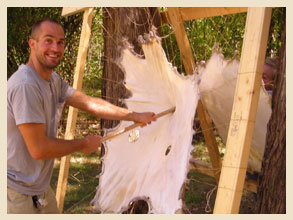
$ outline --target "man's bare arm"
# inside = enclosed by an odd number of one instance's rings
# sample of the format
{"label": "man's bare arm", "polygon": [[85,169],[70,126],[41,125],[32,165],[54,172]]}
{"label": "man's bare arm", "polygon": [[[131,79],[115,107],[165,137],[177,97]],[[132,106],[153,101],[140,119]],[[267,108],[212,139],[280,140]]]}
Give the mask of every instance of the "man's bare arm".
{"label": "man's bare arm", "polygon": [[102,99],[88,96],[83,93],[79,91],[76,91],[73,96],[69,99],[67,100],[66,104],[87,112],[91,114],[105,119],[118,120],[124,120],[145,123],[151,123],[151,122],[156,120],[154,117],[155,114],[152,112],[148,112],[140,113],[134,112],[128,109],[122,108],[114,105]]}
{"label": "man's bare arm", "polygon": [[24,139],[29,151],[31,155],[34,159],[45,159],[61,157],[72,153],[78,151],[88,154],[92,152],[96,151],[101,144],[101,136],[88,136],[84,139],[78,140],[65,140],[47,137],[45,134],[46,129],[44,124],[30,123],[25,124],[17,125]]}

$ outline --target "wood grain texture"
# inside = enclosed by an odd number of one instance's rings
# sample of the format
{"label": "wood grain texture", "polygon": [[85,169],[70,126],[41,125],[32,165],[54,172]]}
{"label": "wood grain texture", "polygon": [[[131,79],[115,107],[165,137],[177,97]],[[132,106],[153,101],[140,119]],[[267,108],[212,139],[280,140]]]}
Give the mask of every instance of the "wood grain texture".
{"label": "wood grain texture", "polygon": [[86,7],[65,7],[62,9],[62,13],[61,16],[70,16],[77,13],[84,11],[88,8]]}
{"label": "wood grain texture", "polygon": [[217,195],[214,211],[214,213],[219,214],[238,213],[239,209],[246,172],[253,132],[259,96],[265,56],[271,13],[271,8],[249,8],[248,11],[244,39],[242,53],[239,70],[230,124],[226,147],[226,152],[224,158]]}
{"label": "wood grain texture", "polygon": [[[196,65],[195,64],[190,46],[185,29],[182,18],[180,14],[180,8],[168,8],[168,16],[170,19],[173,29],[175,33],[177,43],[180,50],[181,57],[187,74],[192,75],[194,71]],[[220,155],[215,136],[213,132],[212,122],[205,110],[200,100],[198,101],[197,112],[200,120],[200,124],[202,128],[207,147],[210,155],[216,178],[217,182],[218,182],[220,174],[216,169],[221,168],[221,160]]]}
{"label": "wood grain texture", "polygon": [[[77,60],[74,78],[73,88],[80,91],[82,88],[82,81],[84,73],[84,70],[87,53],[88,47],[91,31],[91,26],[93,14],[93,8],[87,8],[84,13],[82,29],[81,34],[79,47]],[[66,191],[67,180],[69,171],[70,163],[70,154],[61,158],[61,162],[60,167],[57,187],[56,192],[56,196],[58,208],[61,214],[62,213],[64,204],[64,199]],[[78,110],[70,106],[68,115],[65,135],[65,139],[69,140],[74,139],[75,134],[76,122]]]}
{"label": "wood grain texture", "polygon": [[[196,19],[205,18],[224,15],[240,13],[247,12],[247,7],[188,7],[186,8],[181,8],[179,9],[180,17],[181,15],[183,21],[186,21]],[[170,19],[167,12],[161,12],[162,23],[169,23]]]}

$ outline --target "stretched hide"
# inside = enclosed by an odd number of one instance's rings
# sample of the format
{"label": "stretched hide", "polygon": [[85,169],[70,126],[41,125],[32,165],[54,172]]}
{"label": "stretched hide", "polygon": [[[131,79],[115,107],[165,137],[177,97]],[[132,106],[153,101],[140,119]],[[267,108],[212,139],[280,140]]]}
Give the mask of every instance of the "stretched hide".
{"label": "stretched hide", "polygon": [[[205,108],[208,112],[216,127],[219,134],[224,142],[226,143],[233,103],[239,65],[239,61],[235,58],[231,60],[225,60],[222,54],[221,54],[214,49],[211,57],[206,64],[201,63],[198,67],[200,82],[199,87],[201,100]],[[271,98],[262,86],[260,94],[254,131],[248,164],[248,170],[260,172],[261,168],[261,164],[264,152],[266,136],[267,126],[271,113]]]}
{"label": "stretched hide", "polygon": [[[195,75],[187,77],[179,74],[168,62],[159,40],[153,36],[149,41],[142,44],[145,59],[140,58],[128,48],[122,49],[120,65],[125,74],[125,86],[133,95],[124,101],[129,109],[139,112],[151,111],[157,113],[167,110],[175,106],[177,110],[172,114],[166,115],[146,127],[138,128],[139,134],[138,140],[134,142],[129,142],[129,132],[105,142],[105,154],[102,159],[103,167],[100,177],[96,195],[92,203],[103,213],[121,213],[127,209],[132,201],[145,200],[148,204],[150,213],[174,213],[180,211],[183,205],[180,195],[181,188],[187,176],[192,148],[192,137],[194,132],[192,126],[198,99],[197,94],[197,85]],[[115,130],[128,126],[134,122],[122,121]],[[167,148],[171,149],[168,154]]]}

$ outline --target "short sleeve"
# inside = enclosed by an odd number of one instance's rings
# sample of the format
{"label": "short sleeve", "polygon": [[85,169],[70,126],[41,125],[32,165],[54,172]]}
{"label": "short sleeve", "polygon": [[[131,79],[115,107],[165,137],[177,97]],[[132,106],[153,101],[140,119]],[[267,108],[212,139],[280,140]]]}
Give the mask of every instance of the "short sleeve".
{"label": "short sleeve", "polygon": [[66,101],[74,94],[75,90],[74,88],[73,88],[66,82],[62,79],[60,77],[61,81],[61,96],[62,100]]}
{"label": "short sleeve", "polygon": [[41,94],[39,90],[36,86],[28,84],[23,84],[13,88],[9,93],[11,94],[8,94],[10,99],[8,101],[15,119],[16,123],[16,125],[27,123],[45,123],[45,117],[43,100]]}

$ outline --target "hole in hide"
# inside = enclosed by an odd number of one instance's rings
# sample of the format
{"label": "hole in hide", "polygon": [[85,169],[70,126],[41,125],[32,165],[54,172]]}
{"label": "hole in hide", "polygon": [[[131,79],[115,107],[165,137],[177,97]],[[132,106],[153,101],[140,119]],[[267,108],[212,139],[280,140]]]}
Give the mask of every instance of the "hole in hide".
{"label": "hole in hide", "polygon": [[129,138],[128,139],[130,143],[136,142],[139,138],[139,130],[132,130],[129,134]]}
{"label": "hole in hide", "polygon": [[128,209],[121,214],[147,214],[149,212],[149,208],[148,203],[144,200],[138,200],[131,202]]}
{"label": "hole in hide", "polygon": [[166,157],[168,155],[171,149],[171,145],[169,145],[166,150],[165,155]]}

